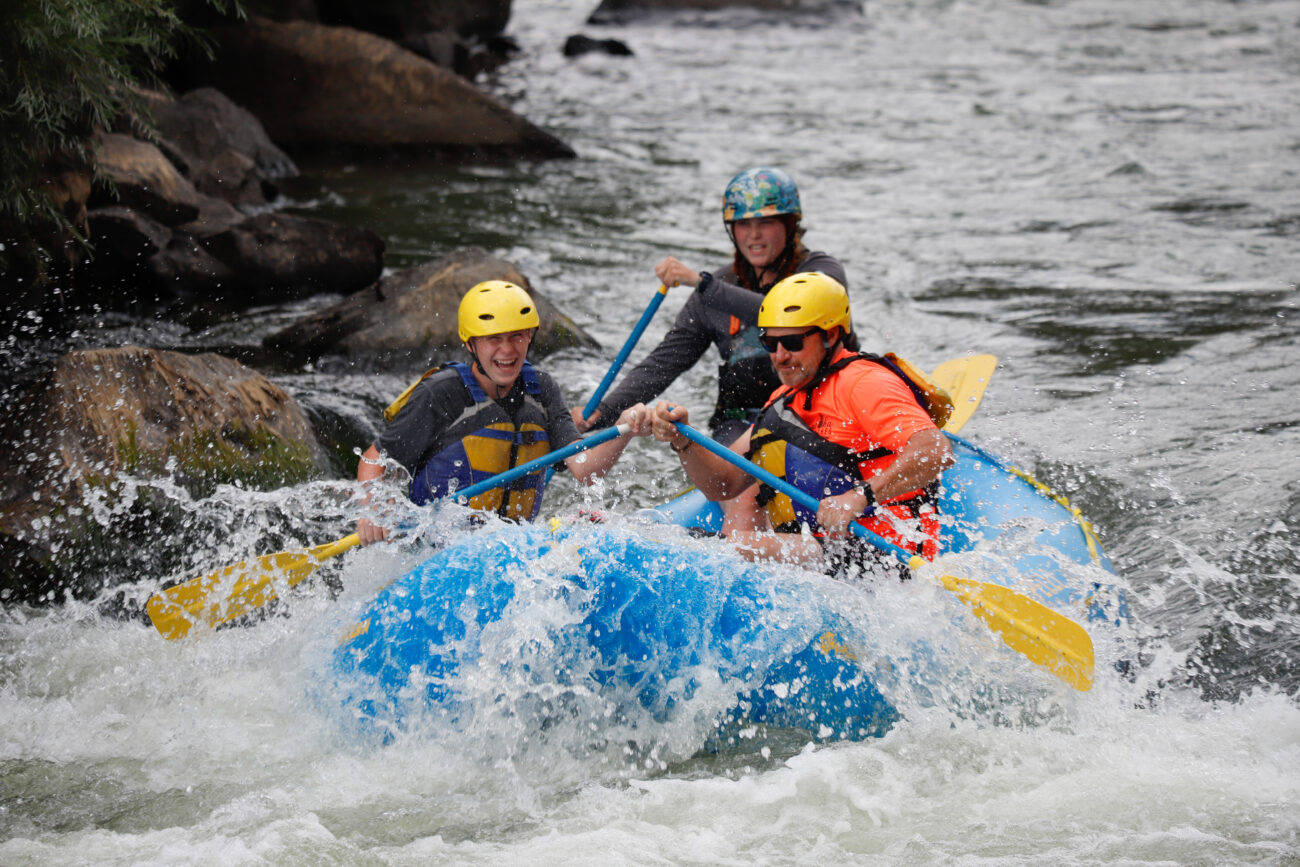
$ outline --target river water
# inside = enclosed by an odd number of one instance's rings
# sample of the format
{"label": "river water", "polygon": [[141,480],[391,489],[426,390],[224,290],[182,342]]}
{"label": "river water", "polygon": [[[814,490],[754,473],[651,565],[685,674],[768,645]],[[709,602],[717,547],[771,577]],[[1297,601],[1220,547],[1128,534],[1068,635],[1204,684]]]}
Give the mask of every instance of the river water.
{"label": "river water", "polygon": [[[623,752],[593,746],[597,720],[492,725],[366,749],[341,738],[311,697],[336,630],[376,589],[420,560],[418,549],[393,546],[351,553],[333,566],[337,599],[319,590],[296,602],[290,617],[174,643],[91,602],[5,610],[0,618],[0,864],[835,863],[1300,864],[1300,430],[1296,278],[1300,271],[1300,3],[1083,0],[878,0],[861,17],[777,23],[742,13],[596,29],[583,24],[595,2],[517,2],[509,29],[524,53],[484,85],[577,148],[577,161],[448,167],[419,161],[310,163],[291,193],[296,210],[371,226],[388,238],[390,267],[406,267],[474,243],[510,259],[607,348],[545,359],[578,404],[590,394],[656,287],[651,266],[669,252],[706,269],[729,256],[718,210],[726,179],[749,165],[782,165],[801,185],[810,245],[841,257],[849,274],[856,324],[870,348],[896,350],[927,368],[953,356],[991,351],[1002,363],[966,434],[1066,494],[1095,524],[1134,609],[1130,626],[1096,638],[1101,658],[1135,660],[1127,677],[1104,668],[1093,691],[1080,695],[1039,678],[1017,687],[954,683],[941,704],[898,695],[905,721],[874,742],[815,747],[780,737],[760,749],[698,754],[709,726],[688,715]],[[227,488],[200,502],[160,488],[189,519],[190,572],[201,572],[300,537],[322,542],[349,532],[348,483],[341,477],[265,494]],[[275,375],[321,418],[342,419],[363,447],[405,377],[323,365]],[[559,515],[590,504],[619,521],[682,487],[678,464],[659,446],[635,443],[609,485],[585,495],[561,477],[547,503]],[[115,319],[89,323],[74,342],[239,347],[304,310],[268,308],[198,330]],[[932,594],[881,593],[870,617],[900,634],[928,627]],[[636,57],[562,57],[563,38],[578,31],[624,39]],[[710,405],[712,368],[704,363],[669,394],[700,412]],[[672,292],[633,359],[663,333],[683,298]],[[168,577],[144,566],[128,577],[142,600]],[[15,341],[12,356],[45,352]]]}

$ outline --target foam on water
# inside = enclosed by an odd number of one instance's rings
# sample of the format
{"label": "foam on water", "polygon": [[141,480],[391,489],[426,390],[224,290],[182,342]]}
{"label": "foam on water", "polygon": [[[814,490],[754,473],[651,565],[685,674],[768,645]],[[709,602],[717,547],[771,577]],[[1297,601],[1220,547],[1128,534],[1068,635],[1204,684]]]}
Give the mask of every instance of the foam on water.
{"label": "foam on water", "polygon": [[[863,653],[887,651],[898,678],[888,691],[906,719],[882,738],[818,748],[769,738],[709,759],[688,759],[711,735],[709,713],[681,713],[657,729],[648,717],[623,733],[641,741],[629,752],[600,745],[610,733],[578,714],[537,725],[536,682],[492,684],[502,711],[451,732],[426,731],[379,748],[344,737],[311,695],[322,655],[337,641],[337,627],[365,606],[361,593],[301,600],[292,617],[210,634],[195,642],[165,642],[140,625],[105,622],[76,604],[55,612],[9,613],[0,636],[7,665],[0,699],[6,788],[0,852],[7,864],[76,860],[93,852],[99,863],[181,863],[378,858],[385,861],[595,860],[615,846],[631,860],[821,860],[876,856],[897,861],[1036,856],[1064,863],[1105,863],[1125,859],[1188,862],[1283,863],[1296,852],[1300,712],[1286,697],[1260,693],[1233,704],[1208,704],[1189,688],[1159,682],[1179,672],[1160,667],[1132,681],[1102,667],[1093,691],[1077,694],[1005,651],[941,592],[915,583],[884,583],[869,595],[838,584],[824,589],[857,630]],[[362,551],[342,573],[347,586],[382,583],[404,566],[401,555],[381,549]],[[505,645],[537,641],[538,623],[567,613],[536,610],[499,624]],[[559,565],[542,563],[519,583],[530,584]]]}

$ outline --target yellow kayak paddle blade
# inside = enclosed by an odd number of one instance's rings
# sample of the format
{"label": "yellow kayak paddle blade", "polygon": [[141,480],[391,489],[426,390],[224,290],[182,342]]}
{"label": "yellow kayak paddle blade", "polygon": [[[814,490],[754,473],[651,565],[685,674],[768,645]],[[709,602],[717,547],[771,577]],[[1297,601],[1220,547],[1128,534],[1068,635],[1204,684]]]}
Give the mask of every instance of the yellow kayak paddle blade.
{"label": "yellow kayak paddle blade", "polygon": [[305,579],[326,560],[360,544],[360,537],[355,533],[336,541],[306,550],[274,553],[226,567],[163,590],[149,599],[145,608],[155,628],[167,639],[183,638],[197,625],[212,628],[234,620],[277,598],[276,585],[283,580],[290,588]]}
{"label": "yellow kayak paddle blade", "polygon": [[956,433],[968,422],[975,412],[996,368],[997,358],[989,353],[953,359],[943,363],[936,367],[930,376],[931,380],[946,391],[953,400],[954,410],[943,426],[944,431]]}
{"label": "yellow kayak paddle blade", "polygon": [[1080,691],[1088,691],[1092,685],[1095,659],[1091,638],[1082,626],[1039,602],[1003,586],[950,575],[939,575],[939,579],[945,588],[957,595],[1010,647]]}

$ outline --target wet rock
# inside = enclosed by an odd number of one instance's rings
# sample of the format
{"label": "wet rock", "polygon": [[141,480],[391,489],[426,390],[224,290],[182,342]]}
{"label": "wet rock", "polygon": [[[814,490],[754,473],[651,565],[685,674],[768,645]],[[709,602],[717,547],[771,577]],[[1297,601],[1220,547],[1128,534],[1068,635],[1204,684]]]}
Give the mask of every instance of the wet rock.
{"label": "wet rock", "polygon": [[317,219],[276,212],[252,216],[204,239],[203,246],[210,255],[232,271],[235,278],[224,287],[223,300],[234,303],[258,301],[267,289],[277,289],[277,298],[300,297],[323,292],[353,292],[378,278],[382,270],[384,240],[371,230]]}
{"label": "wet rock", "polygon": [[686,12],[704,12],[735,9],[745,9],[763,12],[823,15],[830,13],[844,13],[861,14],[861,3],[853,0],[603,0],[587,21],[592,24],[625,23],[657,15]]}
{"label": "wet rock", "polygon": [[279,193],[272,179],[298,175],[297,167],[290,158],[273,143],[255,117],[213,88],[199,88],[178,99],[156,102],[153,111],[163,150],[191,181],[199,192],[242,207],[256,207],[275,200]]}
{"label": "wet rock", "polygon": [[211,354],[194,356],[130,346],[70,353],[58,359],[50,371],[27,390],[0,428],[0,598],[36,601],[97,593],[127,538],[139,539],[139,525],[130,533],[121,532],[120,521],[149,524],[150,507],[148,493],[138,487],[139,481],[166,476],[204,497],[220,482],[265,489],[299,483],[323,472],[329,463],[302,408],[284,391],[259,374],[227,358]]}
{"label": "wet rock", "polygon": [[88,238],[93,252],[78,270],[77,279],[87,281],[98,287],[110,287],[122,284],[134,284],[147,269],[148,259],[169,245],[172,234],[169,229],[141,212],[118,206],[94,209],[87,214]]}
{"label": "wet rock", "polygon": [[379,36],[344,27],[330,27],[303,21],[280,22],[255,17],[244,27],[217,29],[219,59],[206,71],[211,83],[256,114],[274,140],[288,147],[339,147],[388,150],[406,148],[472,155],[504,155],[540,158],[573,157],[572,149],[459,77]]}
{"label": "wet rock", "polygon": [[472,79],[481,74],[499,68],[519,52],[520,48],[514,40],[504,36],[495,36],[482,40],[469,40],[445,31],[434,31],[427,33],[404,37],[398,42],[402,47],[426,59],[467,79]]}
{"label": "wet rock", "polygon": [[609,39],[599,40],[579,34],[568,36],[563,47],[563,54],[567,57],[574,57],[593,52],[602,52],[614,56],[632,56],[633,52],[626,44],[616,39]]}
{"label": "wet rock", "polygon": [[98,184],[89,201],[91,207],[120,205],[140,212],[168,227],[195,220],[199,213],[199,194],[191,182],[182,175],[157,146],[121,134],[111,133],[100,136],[96,142],[95,161],[99,172],[114,185],[116,196],[106,185]]}
{"label": "wet rock", "polygon": [[227,265],[216,258],[193,236],[179,232],[170,239],[165,248],[150,256],[147,263],[147,271],[150,283],[158,288],[161,296],[182,299],[201,297],[208,299],[221,299],[224,295],[224,287],[238,284],[237,274]]}
{"label": "wet rock", "polygon": [[154,108],[154,118],[159,134],[176,145],[185,153],[204,161],[211,161],[231,152],[247,156],[263,176],[272,179],[297,176],[299,170],[290,157],[274,144],[257,118],[214,88],[198,88]]}
{"label": "wet rock", "polygon": [[231,204],[222,199],[209,196],[201,196],[198,216],[192,221],[176,227],[176,231],[201,239],[205,239],[219,234],[246,220],[247,216]]}
{"label": "wet rock", "polygon": [[461,298],[470,287],[484,280],[499,279],[514,282],[528,290],[538,306],[541,324],[532,352],[534,359],[568,346],[597,347],[595,341],[531,286],[525,276],[513,265],[476,248],[465,248],[442,258],[408,270],[395,273],[332,306],[307,317],[265,339],[266,346],[298,362],[332,354],[386,369],[421,370],[436,362],[463,358],[464,350],[457,333],[457,313]]}
{"label": "wet rock", "polygon": [[455,33],[443,31],[433,31],[404,37],[398,43],[404,48],[434,63],[440,67],[462,74],[467,65],[469,56],[469,44]]}

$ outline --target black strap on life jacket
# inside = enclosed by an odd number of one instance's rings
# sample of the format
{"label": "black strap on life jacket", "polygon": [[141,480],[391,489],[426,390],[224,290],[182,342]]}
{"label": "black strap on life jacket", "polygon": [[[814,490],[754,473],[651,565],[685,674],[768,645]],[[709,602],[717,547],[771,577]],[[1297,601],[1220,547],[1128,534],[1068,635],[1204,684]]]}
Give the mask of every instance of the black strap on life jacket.
{"label": "black strap on life jacket", "polygon": [[[809,382],[788,393],[770,398],[759,415],[759,424],[775,402],[781,401],[792,415],[800,419],[801,424],[795,425],[784,419],[775,419],[776,423],[769,426],[769,433],[751,437],[751,450],[756,451],[769,442],[783,440],[835,466],[856,478],[861,478],[860,462],[867,462],[895,454],[894,450],[880,446],[865,452],[857,452],[819,436],[807,428],[792,407],[799,394],[804,394],[803,411],[811,412],[813,391],[831,375],[859,361],[876,363],[893,372],[908,386],[919,406],[928,413],[924,392],[898,366],[885,357],[864,351],[858,351],[833,362],[824,360]],[[888,505],[905,506],[917,517],[921,505],[934,501],[938,494],[938,481],[921,488],[921,493],[908,499],[891,501]],[[760,496],[774,494],[764,485],[760,485]]]}

